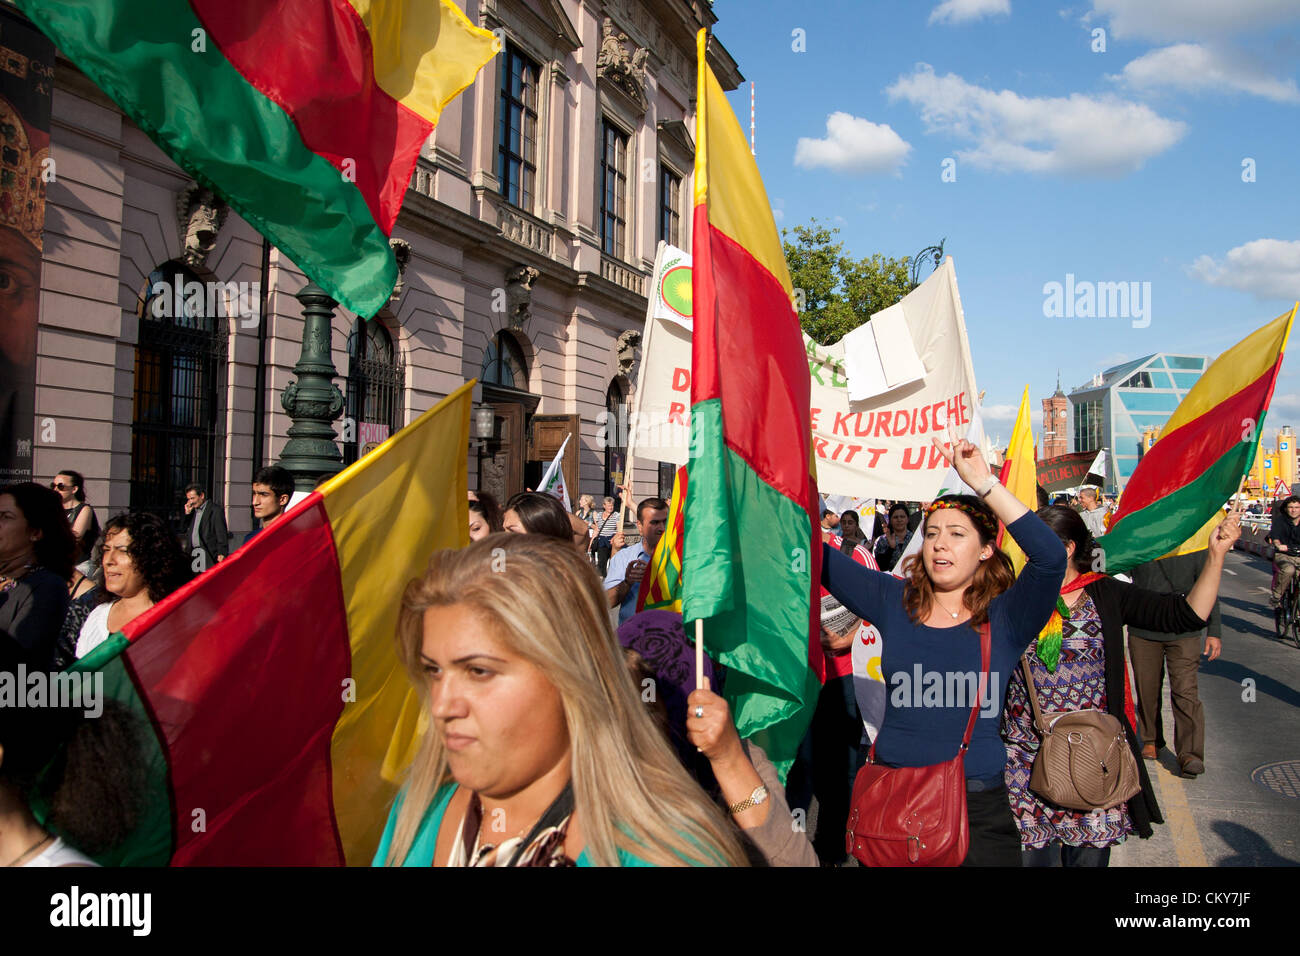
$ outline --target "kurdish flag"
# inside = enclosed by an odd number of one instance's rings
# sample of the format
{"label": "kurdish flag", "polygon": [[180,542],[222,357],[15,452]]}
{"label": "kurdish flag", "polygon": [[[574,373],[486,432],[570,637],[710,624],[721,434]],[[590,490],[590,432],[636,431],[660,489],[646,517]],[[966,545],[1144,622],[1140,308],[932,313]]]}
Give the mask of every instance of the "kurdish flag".
{"label": "kurdish flag", "polygon": [[661,537],[651,558],[650,565],[640,582],[636,610],[666,609],[680,614],[682,610],[681,598],[682,551],[684,536],[684,501],[687,485],[687,466],[680,466],[676,471],[665,532]]}
{"label": "kurdish flag", "polygon": [[792,287],[767,195],[745,137],[705,56],[707,34],[698,32],[697,146],[694,171],[692,401],[690,420],[689,494],[685,504],[682,604],[685,621],[704,618],[705,645],[714,659],[729,668],[725,689],[740,735],[759,743],[784,777],[811,718],[824,670],[819,639],[820,527],[810,432],[810,381],[799,321],[792,304]]}
{"label": "kurdish flag", "polygon": [[19,8],[93,81],[183,169],[221,194],[237,212],[297,263],[309,277],[350,310],[369,317],[387,302],[398,273],[388,241],[419,153],[445,105],[471,82],[494,53],[492,34],[472,25],[450,0],[14,0]]}
{"label": "kurdish flag", "polygon": [[423,718],[418,699],[395,653],[396,622],[406,582],[422,574],[433,550],[467,544],[466,477],[462,453],[468,442],[472,381],[303,500],[230,557],[136,619],[74,665],[76,671],[103,670],[106,694],[135,710],[146,730],[151,785],[142,808],[143,820],[128,843],[100,860],[115,865],[364,865],[370,863],[401,775],[413,755]]}
{"label": "kurdish flag", "polygon": [[1107,573],[1119,573],[1162,555],[1193,537],[1235,492],[1254,459],[1296,311],[1295,307],[1224,352],[1205,372],[1175,410],[1153,447],[1144,455],[1127,484],[1107,534],[1098,539]]}
{"label": "kurdish flag", "polygon": [[[1032,511],[1037,511],[1037,474],[1035,441],[1032,432],[1027,385],[1024,390],[1007,452],[1007,456],[998,479],[1012,494]],[[1014,539],[1007,535],[1005,526],[999,525],[998,544],[1011,560],[1016,574],[1020,573],[1027,561],[1027,557]]]}

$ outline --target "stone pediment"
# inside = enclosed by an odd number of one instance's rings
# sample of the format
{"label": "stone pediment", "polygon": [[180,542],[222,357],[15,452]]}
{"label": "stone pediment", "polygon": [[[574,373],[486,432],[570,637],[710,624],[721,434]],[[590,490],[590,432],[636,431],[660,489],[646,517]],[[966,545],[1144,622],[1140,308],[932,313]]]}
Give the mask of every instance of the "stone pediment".
{"label": "stone pediment", "polygon": [[498,24],[505,25],[522,35],[526,35],[539,41],[550,41],[557,58],[561,58],[578,50],[582,45],[579,33],[565,12],[560,0],[539,0],[536,8],[520,0],[484,0],[480,9],[480,24],[489,30]]}

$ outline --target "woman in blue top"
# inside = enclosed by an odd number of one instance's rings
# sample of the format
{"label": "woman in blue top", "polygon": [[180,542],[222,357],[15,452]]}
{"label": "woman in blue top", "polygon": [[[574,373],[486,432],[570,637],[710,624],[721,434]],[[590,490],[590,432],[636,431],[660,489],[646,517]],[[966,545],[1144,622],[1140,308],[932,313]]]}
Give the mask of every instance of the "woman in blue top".
{"label": "woman in blue top", "polygon": [[405,787],[393,807],[374,862],[380,866],[746,865],[738,833],[683,768],[640,699],[611,628],[604,594],[591,567],[570,544],[538,535],[492,535],[461,550],[436,552],[423,578],[412,580],[405,591],[398,627],[399,652],[431,718]]}
{"label": "woman in blue top", "polygon": [[[966,441],[955,442],[951,454],[935,439],[935,444],[977,496],[951,495],[935,500],[925,512],[921,558],[908,558],[903,580],[865,568],[824,545],[822,584],[853,613],[873,623],[883,636],[882,670],[888,689],[885,717],[875,744],[877,761],[892,766],[924,766],[946,762],[957,754],[973,704],[980,670],[979,626],[990,623],[992,648],[989,680],[965,759],[970,843],[966,864],[1020,866],[1019,837],[1002,777],[1007,754],[998,730],[1008,680],[1022,653],[1050,618],[1066,569],[1066,553],[1057,536],[993,477],[977,447]],[[999,519],[1027,556],[1027,565],[1016,579],[1009,559],[995,544]]]}

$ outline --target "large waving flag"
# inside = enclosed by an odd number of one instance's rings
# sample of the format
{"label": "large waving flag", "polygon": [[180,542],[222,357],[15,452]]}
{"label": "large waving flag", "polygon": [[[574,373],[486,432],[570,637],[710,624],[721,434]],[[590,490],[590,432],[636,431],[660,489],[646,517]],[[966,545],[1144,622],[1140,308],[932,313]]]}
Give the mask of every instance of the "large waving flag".
{"label": "large waving flag", "polygon": [[746,139],[705,57],[707,33],[698,32],[697,144],[694,177],[692,399],[683,563],[683,615],[686,620],[704,619],[705,645],[714,659],[729,668],[725,689],[740,734],[762,746],[783,776],[792,762],[815,705],[823,669],[819,637],[820,524],[810,434],[810,381],[799,321],[792,304],[792,286],[767,196]]}
{"label": "large waving flag", "polygon": [[[1007,454],[999,477],[1001,482],[1012,494],[1032,511],[1037,511],[1037,469],[1035,451],[1036,446],[1032,432],[1027,385],[1023,393]],[[1027,561],[1027,556],[1015,541],[1007,534],[1004,526],[1000,526],[998,544],[1011,560],[1016,574],[1020,573]]]}
{"label": "large waving flag", "polygon": [[1098,570],[1118,574],[1179,547],[1220,511],[1223,504],[1238,490],[1241,479],[1253,462],[1297,307],[1287,312],[1224,352],[1206,371],[1176,409],[1151,449],[1144,455],[1129,480],[1107,534],[1099,538]]}
{"label": "large waving flag", "polygon": [[419,153],[447,102],[469,85],[493,53],[493,34],[472,25],[450,0],[15,0],[18,6],[179,165],[221,194],[238,213],[281,249],[315,282],[355,313],[370,317],[387,301],[398,275],[388,241]]}
{"label": "large waving flag", "polygon": [[462,454],[469,440],[470,382],[308,497],[219,565],[142,615],[75,664],[73,670],[103,670],[106,693],[137,711],[146,730],[151,784],[144,806],[144,820],[128,843],[100,861],[133,865],[314,865],[369,864],[402,773],[415,752],[421,716],[418,699],[395,653],[396,624],[405,583],[423,573],[433,550],[467,544],[466,480]]}
{"label": "large waving flag", "polygon": [[663,609],[681,613],[681,592],[682,552],[684,536],[684,502],[687,486],[687,466],[681,466],[676,471],[666,528],[657,545],[639,587],[636,611]]}

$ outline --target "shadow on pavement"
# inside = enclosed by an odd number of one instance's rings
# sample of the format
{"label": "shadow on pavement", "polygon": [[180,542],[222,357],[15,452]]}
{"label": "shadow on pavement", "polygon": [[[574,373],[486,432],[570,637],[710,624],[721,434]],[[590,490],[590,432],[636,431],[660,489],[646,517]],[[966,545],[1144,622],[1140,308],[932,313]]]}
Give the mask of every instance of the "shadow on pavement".
{"label": "shadow on pavement", "polygon": [[1275,627],[1265,627],[1253,622],[1226,614],[1222,614],[1222,621],[1223,625],[1243,634],[1265,638],[1276,641],[1277,640]]}
{"label": "shadow on pavement", "polygon": [[1221,657],[1214,662],[1202,662],[1199,675],[1224,678],[1240,685],[1243,680],[1249,678],[1254,681],[1256,692],[1268,695],[1293,707],[1300,707],[1300,691],[1277,680],[1244,666]]}
{"label": "shadow on pavement", "polygon": [[1222,858],[1214,862],[1214,866],[1237,866],[1241,867],[1264,866],[1295,866],[1300,865],[1294,860],[1283,857],[1274,852],[1267,840],[1253,830],[1240,824],[1224,821],[1217,821],[1212,824],[1212,828],[1222,841],[1235,851],[1235,855]]}

